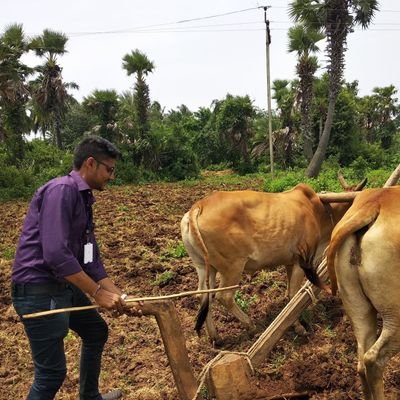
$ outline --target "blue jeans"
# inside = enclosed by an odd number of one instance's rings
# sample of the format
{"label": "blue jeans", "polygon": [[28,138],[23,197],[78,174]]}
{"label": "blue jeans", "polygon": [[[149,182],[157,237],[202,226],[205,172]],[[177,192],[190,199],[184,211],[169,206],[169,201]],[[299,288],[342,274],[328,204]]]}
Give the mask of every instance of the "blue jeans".
{"label": "blue jeans", "polygon": [[[66,376],[66,361],[64,349],[64,339],[70,329],[76,332],[82,340],[80,363],[80,400],[102,400],[98,387],[98,383],[100,372],[102,351],[108,337],[108,328],[106,323],[95,309],[68,313],[67,312],[48,316],[22,320],[30,344],[34,366],[34,379],[28,395],[27,400],[52,400],[61,386]],[[26,314],[57,308],[91,305],[91,303],[85,294],[75,286],[69,284],[68,288],[49,294],[14,296],[12,297],[14,307],[20,316]]]}

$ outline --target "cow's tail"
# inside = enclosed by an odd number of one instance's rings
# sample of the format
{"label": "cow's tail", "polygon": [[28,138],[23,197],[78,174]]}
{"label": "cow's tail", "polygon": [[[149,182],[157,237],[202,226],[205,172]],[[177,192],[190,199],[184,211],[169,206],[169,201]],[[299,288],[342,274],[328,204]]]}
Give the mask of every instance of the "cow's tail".
{"label": "cow's tail", "polygon": [[379,214],[380,207],[377,202],[370,202],[352,212],[351,208],[341,221],[337,224],[332,233],[331,240],[326,252],[328,272],[331,284],[331,291],[334,296],[337,291],[337,279],[335,269],[335,256],[345,239],[352,234],[360,231],[374,221],[375,221]]}
{"label": "cow's tail", "polygon": [[330,291],[326,284],[322,281],[318,275],[314,264],[315,250],[310,249],[307,245],[305,247],[299,246],[298,250],[299,260],[299,265],[303,270],[307,279],[313,284],[323,290]]}
{"label": "cow's tail", "polygon": [[[202,211],[202,207],[199,205],[195,205],[190,209],[189,214],[189,228],[191,232],[193,238],[196,243],[201,250],[203,257],[205,268],[205,273],[206,277],[205,280],[207,290],[209,287],[209,273],[210,269],[209,260],[209,256],[207,248],[204,242],[201,234],[199,228],[198,222],[198,218]],[[202,327],[207,317],[209,310],[209,294],[203,294],[201,298],[201,302],[199,311],[197,315],[196,319],[195,330],[199,336]]]}
{"label": "cow's tail", "polygon": [[199,337],[200,335],[201,329],[203,326],[206,320],[209,310],[209,296],[210,295],[206,294],[202,297],[200,308],[198,313],[196,317],[195,330],[197,333]]}

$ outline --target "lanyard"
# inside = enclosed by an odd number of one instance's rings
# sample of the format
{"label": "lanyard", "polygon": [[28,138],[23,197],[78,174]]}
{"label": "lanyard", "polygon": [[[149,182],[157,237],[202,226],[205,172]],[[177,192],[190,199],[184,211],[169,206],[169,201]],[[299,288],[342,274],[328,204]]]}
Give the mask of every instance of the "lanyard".
{"label": "lanyard", "polygon": [[86,217],[86,228],[85,226],[86,242],[89,243],[90,241],[90,235],[94,230],[93,213],[91,204],[89,201],[89,194],[85,193],[84,199],[85,203]]}

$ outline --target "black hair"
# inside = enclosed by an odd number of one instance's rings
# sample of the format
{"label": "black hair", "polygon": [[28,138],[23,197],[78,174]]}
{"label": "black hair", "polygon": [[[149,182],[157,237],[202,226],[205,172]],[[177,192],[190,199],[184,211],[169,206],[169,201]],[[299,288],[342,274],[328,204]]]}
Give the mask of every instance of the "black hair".
{"label": "black hair", "polygon": [[116,146],[104,138],[96,135],[92,135],[84,138],[76,147],[74,153],[74,159],[73,163],[75,169],[80,169],[83,163],[87,158],[92,157],[97,160],[101,161],[108,158],[117,159],[121,157],[121,153]]}

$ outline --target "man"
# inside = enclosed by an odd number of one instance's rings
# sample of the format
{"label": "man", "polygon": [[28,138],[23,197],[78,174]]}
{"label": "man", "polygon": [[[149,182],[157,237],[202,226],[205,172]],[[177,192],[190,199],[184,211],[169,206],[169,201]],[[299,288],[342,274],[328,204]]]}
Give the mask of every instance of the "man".
{"label": "man", "polygon": [[[101,260],[94,234],[94,224],[92,218],[92,205],[95,200],[91,189],[103,190],[108,182],[114,177],[116,161],[121,154],[114,145],[101,137],[91,136],[82,140],[75,150],[74,157],[74,170],[66,176],[53,179],[37,190],[31,202],[20,237],[12,272],[12,298],[14,307],[20,316],[30,313],[53,309],[88,305],[92,304],[86,294],[101,307],[119,312],[123,310],[125,297],[107,275]],[[80,400],[115,400],[121,398],[121,391],[117,390],[101,395],[98,388],[102,352],[108,336],[108,325],[95,309],[54,315],[22,320],[30,344],[34,366],[34,378],[27,400],[45,400],[54,399],[66,376],[66,363],[63,341],[71,328],[82,338],[80,366]]]}

